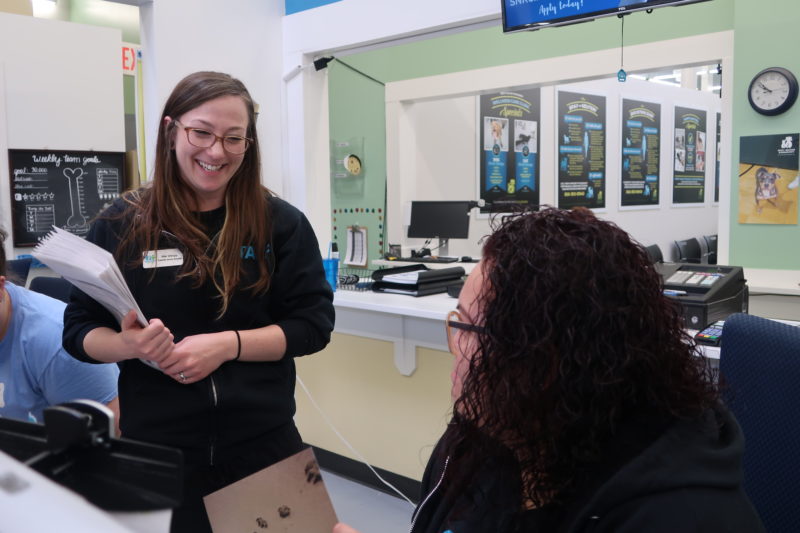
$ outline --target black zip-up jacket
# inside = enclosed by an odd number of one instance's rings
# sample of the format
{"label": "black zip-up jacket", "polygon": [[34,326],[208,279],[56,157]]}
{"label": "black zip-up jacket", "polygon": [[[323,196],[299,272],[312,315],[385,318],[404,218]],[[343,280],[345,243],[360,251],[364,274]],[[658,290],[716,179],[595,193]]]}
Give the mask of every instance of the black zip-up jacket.
{"label": "black zip-up jacket", "polygon": [[[333,295],[325,277],[316,237],[306,217],[289,203],[272,197],[269,201],[273,223],[272,240],[266,251],[272,278],[268,293],[254,298],[247,289],[235,293],[224,316],[218,319],[219,299],[211,281],[196,289],[190,279],[175,280],[178,266],[149,269],[128,267],[130,256],[119,264],[125,279],[145,318],[160,318],[173,334],[177,343],[186,336],[230,330],[246,330],[276,324],[285,332],[287,344],[286,356],[276,362],[226,362],[202,381],[185,385],[135,359],[121,362],[119,383],[121,432],[125,437],[182,448],[186,464],[213,464],[255,448],[272,431],[293,423],[295,372],[294,357],[318,352],[329,342],[334,323]],[[119,325],[108,310],[76,288],[65,311],[63,340],[66,350],[82,361],[94,362],[82,348],[86,333],[97,327],[109,327],[119,332]],[[119,199],[92,226],[87,239],[114,254],[124,230],[125,218],[116,216],[130,207]],[[254,257],[259,252],[243,242],[241,250],[245,274],[241,287],[246,287],[259,274]],[[225,215],[225,207],[200,214],[210,237],[221,230]],[[183,245],[170,234],[164,233],[158,249],[181,249]],[[133,250],[130,254],[142,254],[144,250]]]}
{"label": "black zip-up jacket", "polygon": [[591,469],[589,478],[562,507],[548,506],[519,514],[521,503],[518,483],[513,474],[490,460],[482,467],[470,489],[452,498],[445,495],[442,480],[459,467],[442,454],[442,440],[433,452],[422,481],[422,498],[415,514],[411,533],[524,533],[762,533],[764,529],[752,505],[743,491],[741,461],[743,450],[743,437],[737,422],[725,408],[720,406],[694,421],[677,421],[643,443],[636,428],[630,428],[623,440],[610,446],[611,455],[607,463]]}

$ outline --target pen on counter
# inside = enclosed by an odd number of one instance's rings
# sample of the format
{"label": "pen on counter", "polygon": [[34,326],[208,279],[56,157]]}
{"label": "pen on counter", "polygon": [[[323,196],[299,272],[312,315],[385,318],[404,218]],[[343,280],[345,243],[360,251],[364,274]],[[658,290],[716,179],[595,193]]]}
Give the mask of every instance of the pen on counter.
{"label": "pen on counter", "polygon": [[663,289],[663,294],[667,296],[684,296],[688,294],[686,291],[682,290]]}

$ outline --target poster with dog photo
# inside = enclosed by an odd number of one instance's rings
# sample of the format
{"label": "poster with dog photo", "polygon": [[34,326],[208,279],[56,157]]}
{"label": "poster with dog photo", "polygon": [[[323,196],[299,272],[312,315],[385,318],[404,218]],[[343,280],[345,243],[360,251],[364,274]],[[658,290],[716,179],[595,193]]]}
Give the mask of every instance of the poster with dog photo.
{"label": "poster with dog photo", "polygon": [[706,143],[706,111],[676,106],[674,110],[674,146],[673,185],[672,198],[673,204],[702,204],[705,199]]}
{"label": "poster with dog photo", "polygon": [[799,177],[798,141],[800,134],[799,133],[741,137],[740,145],[739,181],[738,185],[739,201],[739,224],[798,224],[798,191]]}
{"label": "poster with dog photo", "polygon": [[482,213],[504,211],[503,206],[538,206],[540,190],[539,159],[540,88],[513,90],[481,95],[479,112],[480,136],[479,150],[480,158],[479,195],[487,204],[480,209]]}

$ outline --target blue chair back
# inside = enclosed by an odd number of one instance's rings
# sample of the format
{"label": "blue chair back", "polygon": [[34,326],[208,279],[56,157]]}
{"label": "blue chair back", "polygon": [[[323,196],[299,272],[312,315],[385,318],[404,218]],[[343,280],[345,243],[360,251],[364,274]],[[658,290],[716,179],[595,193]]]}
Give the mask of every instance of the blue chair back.
{"label": "blue chair back", "polygon": [[800,531],[800,505],[796,502],[800,490],[800,391],[800,327],[780,323],[772,320],[745,314],[736,314],[727,318],[723,329],[720,359],[720,373],[725,401],[742,427],[745,439],[744,470],[744,489],[758,512],[767,531],[771,533]]}

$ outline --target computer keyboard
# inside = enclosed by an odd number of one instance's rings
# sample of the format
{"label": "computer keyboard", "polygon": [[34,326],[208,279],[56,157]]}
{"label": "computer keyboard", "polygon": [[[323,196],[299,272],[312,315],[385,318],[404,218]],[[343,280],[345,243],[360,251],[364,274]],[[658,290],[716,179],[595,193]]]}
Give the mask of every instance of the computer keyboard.
{"label": "computer keyboard", "polygon": [[405,262],[428,263],[451,263],[460,261],[458,257],[445,256],[428,256],[424,257],[415,257],[399,258],[396,260]]}

